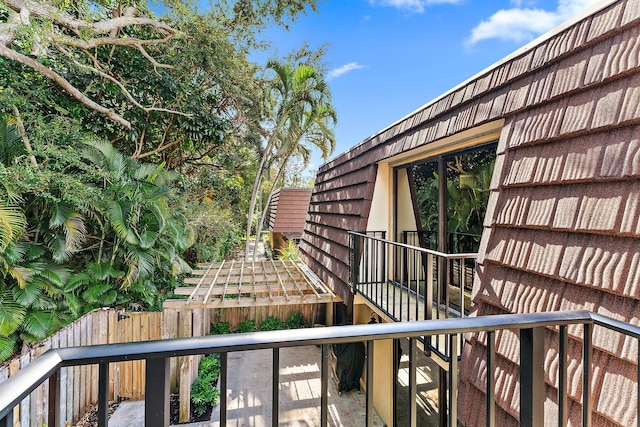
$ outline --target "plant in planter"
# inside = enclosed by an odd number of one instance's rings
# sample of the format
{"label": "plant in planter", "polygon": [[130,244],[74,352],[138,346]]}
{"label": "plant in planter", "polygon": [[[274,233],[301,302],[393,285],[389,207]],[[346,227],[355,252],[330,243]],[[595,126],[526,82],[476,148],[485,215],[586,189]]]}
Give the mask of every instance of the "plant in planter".
{"label": "plant in planter", "polygon": [[200,416],[216,405],[220,394],[217,384],[220,373],[220,362],[219,355],[213,354],[205,357],[200,361],[198,373],[198,377],[192,385],[191,392],[191,400],[195,412]]}
{"label": "plant in planter", "polygon": [[263,331],[272,331],[284,329],[285,325],[283,321],[275,317],[271,316],[270,316],[266,318],[260,323],[260,330]]}
{"label": "plant in planter", "polygon": [[287,318],[284,322],[286,329],[300,329],[305,327],[305,322],[303,314],[300,312],[292,312]]}

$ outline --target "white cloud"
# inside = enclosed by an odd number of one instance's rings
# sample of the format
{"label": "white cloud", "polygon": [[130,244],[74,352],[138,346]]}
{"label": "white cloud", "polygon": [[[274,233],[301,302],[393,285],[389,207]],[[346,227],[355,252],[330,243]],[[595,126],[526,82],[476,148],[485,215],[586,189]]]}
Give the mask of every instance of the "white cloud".
{"label": "white cloud", "polygon": [[365,68],[365,66],[357,63],[358,62],[351,62],[328,72],[327,79],[329,80],[337,78],[346,73],[355,70]]}
{"label": "white cloud", "polygon": [[[556,10],[550,11],[539,8],[525,8],[517,7],[499,10],[486,20],[484,20],[473,29],[468,40],[468,44],[474,44],[482,40],[495,38],[509,41],[522,42],[530,40],[565,21],[580,11],[593,4],[599,0],[559,0]],[[513,0],[512,4],[522,4],[517,0]]]}
{"label": "white cloud", "polygon": [[445,4],[443,3],[455,4],[460,2],[460,0],[369,0],[369,3],[373,5],[386,6],[394,7],[403,10],[414,13],[423,13],[426,6],[434,4]]}

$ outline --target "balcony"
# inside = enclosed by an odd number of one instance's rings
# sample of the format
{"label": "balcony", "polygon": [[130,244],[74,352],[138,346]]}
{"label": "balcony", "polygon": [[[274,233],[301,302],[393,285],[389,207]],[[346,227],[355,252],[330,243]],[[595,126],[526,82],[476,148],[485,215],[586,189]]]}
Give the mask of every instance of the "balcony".
{"label": "balcony", "polygon": [[[585,311],[503,315],[470,318],[458,318],[307,329],[303,337],[295,330],[178,339],[50,350],[30,365],[0,385],[0,426],[13,426],[13,408],[43,382],[49,381],[49,393],[46,409],[48,413],[48,425],[60,426],[64,422],[58,416],[60,369],[64,367],[94,364],[99,365],[99,426],[107,426],[108,363],[126,360],[146,360],[146,374],[145,422],[147,426],[169,426],[168,404],[169,394],[168,374],[170,357],[216,353],[221,355],[222,367],[220,387],[224,391],[230,374],[227,364],[229,352],[265,349],[272,351],[274,366],[279,366],[279,353],[281,348],[314,345],[321,347],[320,418],[319,425],[328,426],[328,392],[330,364],[330,344],[363,341],[366,345],[365,378],[373,379],[374,354],[372,345],[379,340],[409,339],[408,425],[416,426],[416,363],[418,352],[418,340],[428,337],[438,337],[449,343],[451,351],[455,354],[461,335],[472,332],[484,332],[487,342],[486,367],[493,375],[487,375],[487,400],[476,404],[486,407],[486,426],[495,426],[495,366],[494,341],[495,333],[506,329],[519,331],[521,339],[519,350],[520,359],[519,414],[521,425],[540,426],[544,425],[544,382],[539,380],[545,375],[544,336],[545,328],[557,328],[559,332],[559,363],[554,367],[558,380],[558,425],[567,426],[567,336],[569,326],[582,328],[584,334],[582,363],[584,379],[582,393],[582,425],[591,426],[591,411],[594,404],[591,397],[591,376],[594,368],[592,358],[592,335],[595,325],[635,339],[640,338],[640,328]],[[455,426],[457,418],[457,371],[458,357],[450,359],[450,369],[446,425]],[[373,422],[373,395],[376,385],[372,380],[366,386],[365,415],[361,425],[371,426]],[[227,392],[221,394],[220,424],[224,426],[228,419],[226,408]],[[279,410],[278,399],[274,399],[272,407],[272,425],[278,426]],[[280,382],[279,369],[274,369],[271,382],[276,393]]]}

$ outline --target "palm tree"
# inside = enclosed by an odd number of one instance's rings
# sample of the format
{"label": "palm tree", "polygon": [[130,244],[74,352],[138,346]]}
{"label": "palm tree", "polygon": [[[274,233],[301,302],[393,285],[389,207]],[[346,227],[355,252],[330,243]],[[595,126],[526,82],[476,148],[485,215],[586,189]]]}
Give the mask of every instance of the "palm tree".
{"label": "palm tree", "polygon": [[[274,78],[271,82],[270,94],[274,107],[272,119],[273,126],[270,131],[265,150],[261,157],[253,187],[247,222],[245,256],[249,255],[248,239],[251,234],[251,227],[256,206],[256,202],[265,167],[268,161],[273,159],[273,152],[279,145],[282,153],[293,152],[302,139],[309,137],[314,145],[324,147],[323,156],[327,156],[333,149],[335,142],[332,132],[328,132],[330,123],[329,116],[333,117],[335,123],[335,112],[330,103],[330,93],[329,88],[321,73],[312,66],[300,65],[296,66],[271,60],[266,66],[275,72]],[[320,143],[321,139],[330,136],[325,143]],[[326,125],[326,132],[323,133],[322,125]]]}
{"label": "palm tree", "polygon": [[[265,199],[268,203],[277,187],[277,183],[286,169],[289,160],[296,155],[302,158],[306,166],[310,160],[311,148],[307,144],[320,149],[322,153],[322,158],[326,161],[335,148],[335,135],[333,127],[337,121],[337,115],[333,106],[327,103],[319,105],[314,109],[303,115],[301,123],[290,122],[289,127],[284,133],[280,140],[281,144],[274,157],[281,159],[275,176],[272,181],[268,197]],[[259,237],[259,229],[265,220],[267,209],[265,208],[262,212],[256,231],[256,242]],[[257,245],[254,245],[254,260],[257,253]]]}

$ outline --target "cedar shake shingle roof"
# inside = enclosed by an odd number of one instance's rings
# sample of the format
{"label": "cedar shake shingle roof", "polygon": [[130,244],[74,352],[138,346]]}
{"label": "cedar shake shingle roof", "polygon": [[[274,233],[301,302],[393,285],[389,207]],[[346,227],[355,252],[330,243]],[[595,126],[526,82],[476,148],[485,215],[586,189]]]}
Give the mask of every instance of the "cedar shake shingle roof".
{"label": "cedar shake shingle roof", "polygon": [[299,238],[304,228],[312,190],[309,188],[282,188],[275,191],[269,201],[267,216],[266,218],[270,231],[275,232],[282,233],[292,238]]}
{"label": "cedar shake shingle roof", "polygon": [[[474,290],[474,315],[580,309],[584,308],[635,324],[640,324],[640,206],[640,2],[636,0],[603,1],[585,15],[520,50],[498,64],[366,140],[319,169],[300,252],[309,266],[349,304],[350,300],[348,230],[366,230],[378,162],[494,120],[505,120],[498,147]],[[594,366],[607,366],[593,371],[594,426],[635,426],[638,397],[635,382],[638,342],[595,328]],[[485,363],[483,334],[467,337],[460,373],[459,411],[461,419],[467,426],[484,425]],[[518,380],[518,334],[507,331],[497,334],[496,396],[498,405],[496,426],[516,426],[519,411]],[[569,328],[569,416],[571,425],[579,425],[581,390],[581,328]],[[557,331],[549,329],[546,334],[546,422],[554,424],[557,410],[556,395]]]}

